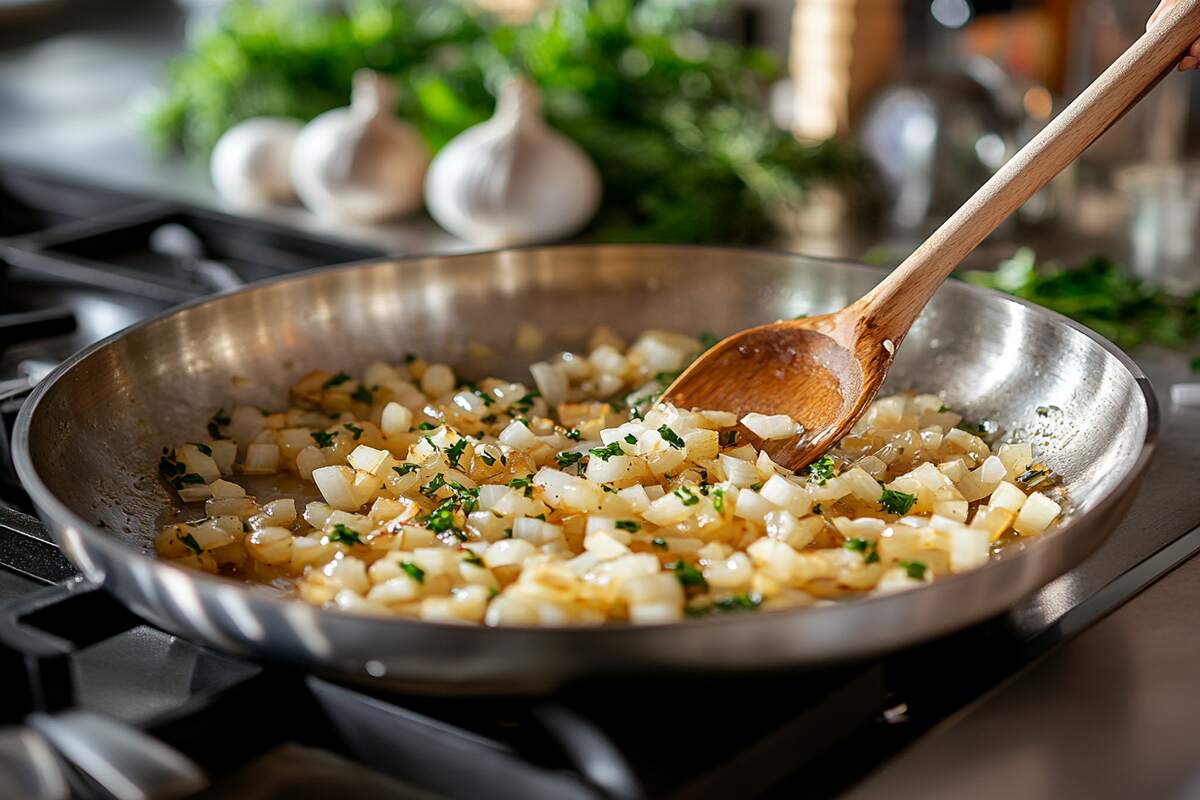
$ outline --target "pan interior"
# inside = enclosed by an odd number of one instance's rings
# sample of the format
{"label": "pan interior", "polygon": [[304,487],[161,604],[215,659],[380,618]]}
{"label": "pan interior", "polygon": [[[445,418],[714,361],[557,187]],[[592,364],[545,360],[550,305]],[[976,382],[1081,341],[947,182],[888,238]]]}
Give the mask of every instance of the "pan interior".
{"label": "pan interior", "polygon": [[[354,371],[375,360],[398,361],[406,351],[453,364],[469,377],[495,374],[528,380],[525,365],[552,351],[581,346],[596,325],[606,324],[628,338],[647,328],[723,334],[766,321],[837,310],[867,291],[883,274],[865,267],[780,254],[724,249],[617,246],[548,248],[372,264],[313,273],[197,304],[144,325],[94,350],[47,388],[29,422],[30,460],[49,492],[74,513],[142,552],[150,549],[156,520],[173,499],[155,474],[162,446],[206,437],[205,424],[215,409],[241,403],[280,408],[291,382],[314,367]],[[993,419],[1010,436],[1033,442],[1041,458],[1063,477],[1074,515],[1094,505],[1130,472],[1149,426],[1139,386],[1119,359],[1082,332],[1011,300],[951,282],[940,291],[901,348],[887,388],[936,392],[973,419]],[[517,351],[512,342],[519,324],[532,323],[549,334],[542,352]],[[482,343],[497,355],[486,362],[471,358]]]}

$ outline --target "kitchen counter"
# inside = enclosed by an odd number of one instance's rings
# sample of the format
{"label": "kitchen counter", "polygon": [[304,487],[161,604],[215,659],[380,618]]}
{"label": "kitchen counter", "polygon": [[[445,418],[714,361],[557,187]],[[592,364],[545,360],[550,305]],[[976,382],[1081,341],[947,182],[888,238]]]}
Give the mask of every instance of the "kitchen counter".
{"label": "kitchen counter", "polygon": [[[1200,470],[1200,409],[1173,408],[1163,399],[1162,449],[1136,505],[1111,542],[1082,568],[1052,584],[1013,612],[1015,626],[1033,631],[1059,620],[1064,636],[1095,624],[935,729],[866,777],[852,792],[858,798],[912,797],[1043,798],[1070,796],[1200,796],[1200,739],[1194,735],[1200,714],[1193,664],[1200,663],[1200,629],[1191,616],[1200,604],[1200,560],[1189,558],[1200,546],[1200,492],[1189,485]],[[31,26],[43,36],[32,44],[14,44],[21,36],[15,29],[0,33],[0,158],[141,194],[169,197],[210,208],[222,208],[199,166],[150,154],[140,138],[135,108],[161,74],[163,62],[182,45],[186,12],[171,3],[124,0],[103,4],[69,4],[82,24],[67,32],[55,32],[53,19]],[[422,216],[377,230],[325,225],[297,207],[262,213],[265,218],[307,230],[358,240],[396,254],[469,250]],[[1138,357],[1164,399],[1170,384],[1189,379],[1186,357],[1149,350]],[[1115,581],[1150,583],[1175,562],[1183,564],[1112,615],[1120,594],[1109,591]],[[1127,574],[1123,566],[1156,554],[1157,561]]]}

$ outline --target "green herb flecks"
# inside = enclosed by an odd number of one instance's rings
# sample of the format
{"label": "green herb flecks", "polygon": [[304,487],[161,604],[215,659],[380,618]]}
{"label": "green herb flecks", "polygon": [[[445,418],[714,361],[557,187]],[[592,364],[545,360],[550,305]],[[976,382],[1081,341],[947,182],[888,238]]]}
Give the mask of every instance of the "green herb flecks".
{"label": "green herb flecks", "polygon": [[877,551],[877,542],[860,538],[853,538],[845,540],[844,545],[845,549],[863,554],[865,564],[870,564],[880,561]]}
{"label": "green herb flecks", "polygon": [[207,424],[207,430],[211,439],[216,440],[225,438],[220,431],[220,427],[230,425],[231,419],[224,408],[219,408],[212,416]]}
{"label": "green herb flecks", "polygon": [[408,463],[405,463],[391,467],[400,477],[419,470],[419,466],[416,464]]}
{"label": "green herb flecks", "polygon": [[339,542],[351,545],[363,544],[359,533],[341,523],[335,523],[332,532],[328,534],[328,538],[331,543]]}
{"label": "green herb flecks", "polygon": [[685,589],[690,588],[707,589],[707,583],[701,571],[695,566],[681,560],[667,563],[664,568],[673,572],[681,584]]}
{"label": "green herb flecks", "polygon": [[347,423],[342,426],[352,434],[354,441],[358,441],[363,433],[364,429],[351,423]]}
{"label": "green herb flecks", "polygon": [[374,399],[373,393],[364,385],[360,384],[351,395],[351,399],[369,405],[373,403]]}
{"label": "green herb flecks", "polygon": [[322,389],[329,389],[340,385],[352,379],[351,376],[344,372],[339,372],[331,377],[322,384]]}
{"label": "green herb flecks", "polygon": [[618,529],[630,532],[636,532],[640,530],[640,526],[637,522],[630,520],[617,520],[614,526]]}
{"label": "green herb flecks", "polygon": [[828,456],[823,456],[811,464],[806,468],[806,472],[810,479],[818,483],[818,485],[824,486],[827,481],[835,477],[834,466],[835,468],[834,460]]}
{"label": "green herb flecks", "polygon": [[692,506],[700,503],[700,497],[687,486],[680,486],[673,491],[673,494],[678,497],[684,506]]}
{"label": "green herb flecks", "polygon": [[902,561],[897,562],[898,566],[904,569],[908,577],[917,580],[923,580],[927,567],[923,562],[915,561]]}
{"label": "green herb flecks", "polygon": [[723,488],[717,487],[712,490],[710,496],[711,502],[715,511],[719,514],[724,514],[725,508],[725,492]]}
{"label": "green herb flecks", "polygon": [[461,460],[468,442],[466,438],[462,438],[444,450],[449,465],[453,468],[462,470]]}
{"label": "green herb flecks", "polygon": [[624,455],[624,452],[619,442],[615,441],[604,447],[589,449],[589,454],[606,462],[612,457]]}
{"label": "green herb flecks", "polygon": [[326,448],[332,446],[337,432],[315,431],[309,434],[319,448]]}
{"label": "green herb flecks", "polygon": [[177,538],[192,552],[197,555],[202,552],[202,548],[191,533],[184,533]]}
{"label": "green herb flecks", "polygon": [[668,426],[664,424],[658,428],[658,432],[666,442],[676,449],[680,449],[684,448],[685,444],[684,440],[674,431]]}
{"label": "green herb flecks", "polygon": [[401,561],[399,564],[400,568],[415,582],[423,584],[426,572],[420,567],[408,561]]}
{"label": "green herb flecks", "polygon": [[884,489],[880,499],[880,510],[901,516],[907,514],[913,506],[916,500],[915,495],[888,489]]}
{"label": "green herb flecks", "polygon": [[195,447],[198,451],[204,455],[211,457],[212,455],[212,450],[210,446],[206,444],[197,442],[192,442],[191,445]]}

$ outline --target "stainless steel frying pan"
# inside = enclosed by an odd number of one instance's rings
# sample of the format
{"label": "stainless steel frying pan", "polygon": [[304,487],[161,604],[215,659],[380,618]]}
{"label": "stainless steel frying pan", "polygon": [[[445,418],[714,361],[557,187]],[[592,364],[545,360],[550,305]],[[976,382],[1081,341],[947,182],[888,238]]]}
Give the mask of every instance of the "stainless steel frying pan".
{"label": "stainless steel frying pan", "polygon": [[[1069,569],[1098,547],[1127,509],[1153,450],[1158,415],[1149,383],[1132,361],[1106,342],[1061,317],[1000,295],[953,282],[942,288],[902,347],[889,381],[892,388],[937,391],[970,414],[1000,421],[1009,432],[1031,440],[1067,484],[1072,510],[1060,529],[980,569],[902,594],[787,612],[733,615],[663,626],[586,629],[491,629],[352,615],[279,599],[266,590],[173,567],[151,557],[156,516],[173,501],[154,473],[162,445],[203,437],[205,422],[217,407],[235,401],[279,407],[292,381],[313,367],[354,368],[412,350],[484,374],[519,375],[537,353],[517,353],[510,347],[517,324],[526,319],[554,333],[546,351],[577,345],[601,322],[629,335],[650,327],[725,333],[766,320],[838,309],[867,291],[883,274],[867,267],[781,254],[717,248],[599,246],[542,248],[353,265],[276,280],[187,306],[130,329],[72,358],[37,389],[16,422],[16,462],[21,478],[70,559],[144,617],[173,632],[239,654],[282,661],[358,679],[432,691],[536,692],[594,673],[765,669],[815,665],[878,654],[985,619]],[[496,363],[472,365],[465,352],[469,340],[486,343],[500,354]],[[1040,405],[1061,409],[1039,416]]]}

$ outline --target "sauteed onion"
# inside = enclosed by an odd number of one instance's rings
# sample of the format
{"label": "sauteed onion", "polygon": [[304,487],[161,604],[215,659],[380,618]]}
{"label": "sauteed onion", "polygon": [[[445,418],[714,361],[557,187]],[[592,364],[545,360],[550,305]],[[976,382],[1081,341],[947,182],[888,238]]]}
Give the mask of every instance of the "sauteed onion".
{"label": "sauteed onion", "polygon": [[[159,470],[195,521],[166,523],[156,538],[157,553],[177,564],[275,587],[310,603],[359,612],[491,625],[547,625],[673,622],[691,616],[789,608],[915,588],[945,575],[977,569],[1011,540],[1042,534],[1062,512],[1049,473],[1026,443],[990,444],[992,425],[966,422],[933,394],[906,394],[879,399],[834,451],[797,475],[777,466],[756,442],[794,435],[799,426],[786,418],[681,409],[655,402],[658,394],[707,342],[674,333],[650,331],[627,348],[611,330],[595,333],[585,354],[567,352],[531,366],[533,386],[496,378],[464,383],[450,366],[407,356],[402,364],[371,364],[360,376],[314,370],[292,387],[287,410],[271,411],[242,406],[213,414],[207,440],[164,448]],[[247,489],[258,476],[290,476],[297,489],[255,498]]]}

